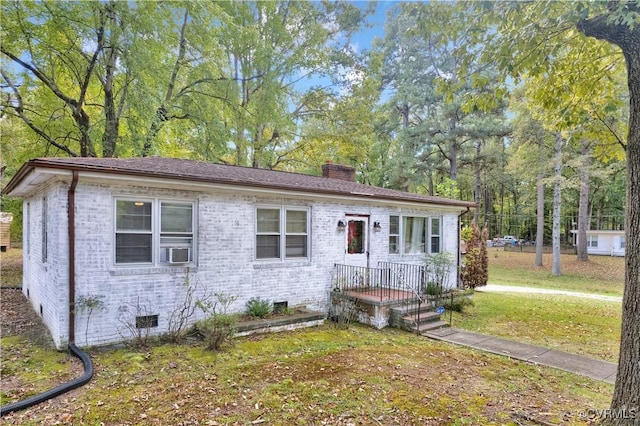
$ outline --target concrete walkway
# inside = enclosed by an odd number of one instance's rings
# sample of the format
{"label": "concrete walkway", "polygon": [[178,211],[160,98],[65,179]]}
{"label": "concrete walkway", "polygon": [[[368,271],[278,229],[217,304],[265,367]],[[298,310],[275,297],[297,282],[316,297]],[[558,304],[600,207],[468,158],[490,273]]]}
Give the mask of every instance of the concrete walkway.
{"label": "concrete walkway", "polygon": [[423,334],[427,337],[438,340],[465,346],[484,351],[532,363],[551,367],[614,384],[617,368],[615,363],[598,360],[583,356],[572,354],[535,345],[522,343],[464,330],[453,328],[443,328]]}
{"label": "concrete walkway", "polygon": [[506,285],[486,284],[488,285],[476,288],[475,291],[482,292],[505,292],[524,293],[547,294],[562,295],[606,301],[615,301],[622,302],[622,296],[616,296],[577,292],[562,290],[530,287],[510,286]]}

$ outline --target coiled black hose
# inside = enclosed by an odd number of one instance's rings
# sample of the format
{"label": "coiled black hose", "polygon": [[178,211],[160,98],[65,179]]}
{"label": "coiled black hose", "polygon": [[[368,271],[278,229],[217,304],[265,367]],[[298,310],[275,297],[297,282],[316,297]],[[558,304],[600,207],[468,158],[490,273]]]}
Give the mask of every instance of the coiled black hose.
{"label": "coiled black hose", "polygon": [[70,391],[84,385],[90,381],[93,375],[93,365],[89,356],[74,344],[69,344],[68,347],[70,353],[78,358],[82,361],[84,369],[84,374],[73,380],[58,386],[50,390],[38,395],[0,407],[0,417],[12,412],[19,411],[40,403]]}

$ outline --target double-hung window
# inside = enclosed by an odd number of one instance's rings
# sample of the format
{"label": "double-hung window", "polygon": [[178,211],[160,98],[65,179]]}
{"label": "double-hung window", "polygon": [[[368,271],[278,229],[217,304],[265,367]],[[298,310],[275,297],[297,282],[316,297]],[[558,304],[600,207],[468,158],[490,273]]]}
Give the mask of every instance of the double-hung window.
{"label": "double-hung window", "polygon": [[280,258],[281,252],[281,239],[280,209],[260,208],[257,211],[256,259],[269,259]]}
{"label": "double-hung window", "polygon": [[429,253],[432,254],[440,253],[441,249],[441,221],[440,217],[429,217],[429,234],[430,248]]}
{"label": "double-hung window", "polygon": [[191,255],[193,244],[193,203],[160,201],[160,263],[186,263],[192,260]]}
{"label": "double-hung window", "polygon": [[389,254],[400,254],[400,216],[390,216],[389,235]]}
{"label": "double-hung window", "polygon": [[394,254],[423,254],[427,253],[431,254],[440,253],[441,249],[442,233],[441,217],[399,216],[390,216],[389,239],[389,253]]}
{"label": "double-hung window", "polygon": [[151,263],[153,260],[152,251],[153,243],[152,220],[152,210],[153,204],[149,201],[140,201],[116,200],[116,207],[115,260],[117,264],[126,263]]}
{"label": "double-hung window", "polygon": [[271,259],[277,260],[308,258],[309,248],[309,209],[278,207],[257,207],[256,212],[256,259],[264,260]]}
{"label": "double-hung window", "polygon": [[118,199],[115,203],[115,264],[183,264],[193,261],[194,235],[194,203],[190,202],[154,200],[143,199],[130,200]]}
{"label": "double-hung window", "polygon": [[426,218],[422,217],[403,217],[403,226],[404,250],[404,254],[414,254],[425,253],[426,230],[425,226]]}
{"label": "double-hung window", "polygon": [[588,236],[587,237],[587,247],[597,248],[598,246],[598,236],[596,235],[590,235]]}

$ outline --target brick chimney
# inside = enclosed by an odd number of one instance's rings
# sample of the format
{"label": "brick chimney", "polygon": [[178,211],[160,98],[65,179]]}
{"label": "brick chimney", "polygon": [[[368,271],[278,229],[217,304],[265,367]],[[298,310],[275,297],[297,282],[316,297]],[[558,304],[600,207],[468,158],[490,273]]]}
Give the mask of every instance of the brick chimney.
{"label": "brick chimney", "polygon": [[327,161],[326,163],[322,165],[322,169],[323,177],[327,178],[344,180],[346,181],[355,182],[355,168],[350,166],[335,164],[331,161]]}

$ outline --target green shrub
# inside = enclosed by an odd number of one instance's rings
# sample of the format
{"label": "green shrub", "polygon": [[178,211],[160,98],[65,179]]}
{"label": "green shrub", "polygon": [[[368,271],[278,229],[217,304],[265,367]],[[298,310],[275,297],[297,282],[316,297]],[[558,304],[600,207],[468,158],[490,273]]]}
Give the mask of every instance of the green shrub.
{"label": "green shrub", "polygon": [[250,298],[246,305],[246,309],[245,313],[252,317],[259,318],[263,318],[270,314],[273,308],[270,300],[264,300],[259,298]]}
{"label": "green shrub", "polygon": [[464,311],[465,307],[474,305],[474,303],[470,296],[465,293],[453,297],[453,300],[450,298],[445,299],[444,304],[445,309],[450,310],[461,313]]}
{"label": "green shrub", "polygon": [[222,349],[223,345],[233,337],[235,333],[238,320],[237,315],[233,314],[228,314],[227,311],[238,297],[221,293],[215,293],[213,299],[201,300],[196,300],[196,306],[208,315],[207,319],[200,321],[196,324],[196,331],[202,336],[208,350],[209,349],[218,351]]}
{"label": "green shrub", "polygon": [[428,282],[426,288],[426,294],[432,296],[440,295],[442,292],[442,288],[435,282]]}
{"label": "green shrub", "polygon": [[233,314],[229,314],[215,313],[210,317],[197,323],[196,327],[200,335],[202,335],[206,348],[212,350],[218,351],[222,349],[223,345],[231,339],[235,333],[237,321],[237,316]]}

